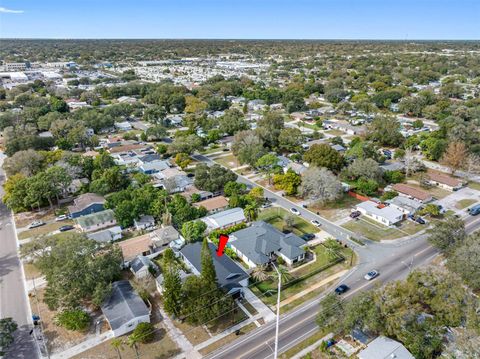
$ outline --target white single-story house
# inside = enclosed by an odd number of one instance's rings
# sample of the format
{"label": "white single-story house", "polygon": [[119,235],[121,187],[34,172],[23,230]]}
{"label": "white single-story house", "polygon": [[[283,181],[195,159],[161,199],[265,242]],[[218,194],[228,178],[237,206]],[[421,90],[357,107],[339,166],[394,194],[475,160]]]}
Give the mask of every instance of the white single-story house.
{"label": "white single-story house", "polygon": [[389,226],[398,223],[404,219],[404,213],[396,208],[389,206],[384,206],[380,205],[375,202],[371,201],[366,201],[357,205],[356,209],[366,216],[384,225]]}
{"label": "white single-story house", "polygon": [[114,334],[115,338],[135,330],[138,324],[143,322],[150,323],[150,310],[142,299],[134,290],[128,280],[123,280],[112,283],[112,292],[106,301],[101,305],[101,309]]}
{"label": "white single-story house", "polygon": [[227,228],[232,226],[246,221],[246,216],[245,218],[244,212],[242,208],[236,207],[201,218],[200,220],[204,222],[207,226],[207,233],[217,229],[222,229]]}
{"label": "white single-story house", "polygon": [[284,234],[266,222],[260,221],[253,223],[250,227],[234,232],[230,236],[229,246],[238,256],[243,261],[251,268],[269,263],[280,257],[289,265],[299,262],[305,259],[305,251],[303,248],[307,245],[306,241],[292,233]]}
{"label": "white single-story house", "polygon": [[449,191],[456,191],[463,187],[464,183],[462,180],[452,177],[446,174],[431,171],[427,171],[427,178],[426,182],[431,185],[440,187]]}
{"label": "white single-story house", "polygon": [[366,348],[359,352],[357,356],[360,359],[415,359],[414,357],[401,343],[389,338],[382,336],[378,337],[368,344]]}
{"label": "white single-story house", "polygon": [[110,228],[87,234],[87,238],[94,240],[98,242],[106,243],[118,240],[122,238],[122,230],[120,226],[115,226]]}
{"label": "white single-story house", "polygon": [[120,131],[128,131],[132,130],[132,126],[130,122],[126,121],[122,121],[124,122],[115,122],[114,125],[115,128]]}
{"label": "white single-story house", "polygon": [[83,232],[90,232],[99,230],[105,228],[115,226],[117,222],[116,221],[113,210],[109,209],[106,210],[86,215],[76,218],[77,227]]}
{"label": "white single-story house", "polygon": [[390,204],[389,205],[389,206],[397,209],[403,213],[407,216],[413,215],[424,206],[418,201],[401,196],[397,196],[390,200],[385,201]]}
{"label": "white single-story house", "polygon": [[153,216],[149,215],[144,215],[139,218],[134,220],[134,225],[136,230],[146,230],[153,229],[155,226],[155,220]]}

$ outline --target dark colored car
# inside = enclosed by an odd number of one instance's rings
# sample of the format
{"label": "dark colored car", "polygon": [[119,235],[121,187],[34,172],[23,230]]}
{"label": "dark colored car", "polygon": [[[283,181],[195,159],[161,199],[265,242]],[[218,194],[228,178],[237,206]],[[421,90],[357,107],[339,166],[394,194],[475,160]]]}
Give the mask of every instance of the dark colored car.
{"label": "dark colored car", "polygon": [[418,223],[421,224],[425,224],[426,222],[423,218],[419,217],[416,219],[417,224]]}
{"label": "dark colored car", "polygon": [[303,239],[307,241],[311,240],[316,237],[315,236],[315,235],[311,233],[308,233],[304,234],[300,237]]}
{"label": "dark colored car", "polygon": [[351,213],[350,212],[350,217],[352,218],[356,218],[360,216],[361,214],[361,212],[359,211],[355,211]]}
{"label": "dark colored car", "polygon": [[61,227],[60,226],[59,231],[62,232],[68,231],[73,229],[75,228],[71,225],[66,225]]}
{"label": "dark colored car", "polygon": [[339,286],[335,289],[335,293],[339,295],[340,295],[346,292],[350,289],[347,285],[343,284]]}

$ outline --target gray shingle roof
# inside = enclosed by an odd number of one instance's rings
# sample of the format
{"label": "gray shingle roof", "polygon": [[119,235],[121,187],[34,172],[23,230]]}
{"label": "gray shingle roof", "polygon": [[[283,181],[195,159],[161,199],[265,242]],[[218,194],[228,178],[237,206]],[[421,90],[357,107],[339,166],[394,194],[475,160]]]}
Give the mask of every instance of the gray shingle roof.
{"label": "gray shingle roof", "polygon": [[131,263],[130,261],[130,266],[133,272],[136,273],[144,267],[151,267],[156,268],[156,266],[148,257],[144,256],[140,255],[142,256],[137,256]]}
{"label": "gray shingle roof", "polygon": [[109,209],[103,211],[79,217],[76,220],[79,225],[83,228],[90,227],[98,224],[105,223],[110,221],[115,220],[114,214],[113,210]]}
{"label": "gray shingle roof", "polygon": [[112,283],[112,291],[108,299],[102,304],[101,308],[103,313],[111,326],[112,330],[118,329],[123,325],[135,318],[144,316],[149,314],[149,309],[140,297],[133,289],[130,283],[125,280]]}
{"label": "gray shingle roof", "polygon": [[270,261],[269,255],[272,253],[281,254],[288,258],[293,260],[305,252],[301,247],[305,245],[305,241],[292,233],[286,234],[282,233],[271,225],[263,221],[254,222],[250,227],[249,227],[231,234],[232,239],[231,244],[246,256],[253,262],[258,265],[264,264]]}
{"label": "gray shingle roof", "polygon": [[[214,265],[216,271],[218,284],[222,287],[228,289],[239,287],[239,282],[249,277],[242,267],[236,263],[229,257],[225,254],[219,257],[216,253],[216,248],[214,244],[208,243],[211,252]],[[184,257],[201,273],[201,256],[202,242],[196,242],[187,245],[180,250]]]}

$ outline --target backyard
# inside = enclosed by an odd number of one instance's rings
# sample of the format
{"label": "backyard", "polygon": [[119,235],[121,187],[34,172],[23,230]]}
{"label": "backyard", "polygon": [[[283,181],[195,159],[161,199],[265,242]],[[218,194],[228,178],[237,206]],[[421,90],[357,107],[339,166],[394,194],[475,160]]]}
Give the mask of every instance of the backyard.
{"label": "backyard", "polygon": [[[320,231],[317,227],[309,223],[299,216],[292,215],[284,209],[279,207],[272,207],[264,210],[260,212],[258,216],[258,220],[262,220],[270,224],[276,228],[281,231],[288,230],[299,236],[308,233],[316,233]],[[293,224],[291,227],[287,225],[286,218],[288,222],[287,218],[291,218]]]}
{"label": "backyard", "polygon": [[405,220],[398,226],[387,227],[373,220],[362,215],[358,220],[351,220],[341,226],[355,233],[358,233],[369,239],[378,241],[383,240],[389,240],[412,235],[426,228],[426,225],[422,225],[409,220]]}

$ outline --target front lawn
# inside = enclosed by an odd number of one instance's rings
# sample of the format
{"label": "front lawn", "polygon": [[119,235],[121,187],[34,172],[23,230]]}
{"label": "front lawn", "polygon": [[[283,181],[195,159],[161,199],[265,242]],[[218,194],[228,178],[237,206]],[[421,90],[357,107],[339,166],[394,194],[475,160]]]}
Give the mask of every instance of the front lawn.
{"label": "front lawn", "polygon": [[456,208],[459,209],[463,209],[468,207],[472,205],[477,202],[475,199],[460,199],[455,205]]}
{"label": "front lawn", "polygon": [[[262,220],[270,224],[276,228],[281,231],[288,230],[299,236],[308,233],[315,233],[320,232],[318,228],[305,220],[301,217],[290,213],[282,208],[278,207],[273,207],[262,210],[259,214],[258,220]],[[292,227],[288,227],[284,219],[288,216],[293,218],[294,223]]]}
{"label": "front lawn", "polygon": [[387,227],[377,222],[362,215],[358,220],[351,220],[341,226],[355,233],[359,233],[369,239],[378,241],[394,239],[412,235],[426,228],[426,226],[405,219],[399,226]]}
{"label": "front lawn", "polygon": [[75,223],[71,220],[65,220],[65,221],[49,223],[39,227],[21,232],[18,235],[18,239],[21,240],[26,239],[32,237],[38,237],[56,231],[61,227],[65,225],[72,225]]}
{"label": "front lawn", "polygon": [[480,191],[480,183],[476,182],[469,182],[468,184],[468,188],[469,187],[476,190]]}
{"label": "front lawn", "polygon": [[213,157],[212,160],[228,168],[235,168],[240,166],[240,164],[234,155],[231,153],[225,152],[229,154],[225,156],[219,155],[217,156],[219,157]]}

